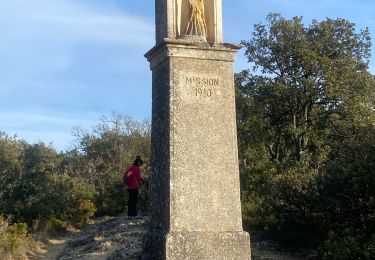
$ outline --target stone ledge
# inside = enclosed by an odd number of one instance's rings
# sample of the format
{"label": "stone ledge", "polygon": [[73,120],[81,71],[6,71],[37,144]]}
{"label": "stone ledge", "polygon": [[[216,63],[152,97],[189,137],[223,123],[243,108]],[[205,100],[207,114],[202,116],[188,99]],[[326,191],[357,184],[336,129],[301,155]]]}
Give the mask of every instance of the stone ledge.
{"label": "stone ledge", "polygon": [[232,44],[228,43],[212,44],[205,42],[193,42],[187,41],[183,39],[166,39],[163,43],[155,46],[144,55],[150,63],[151,70],[160,65],[169,59],[174,58],[183,58],[193,60],[228,62],[233,63],[235,59],[237,51],[243,47],[241,44]]}
{"label": "stone ledge", "polygon": [[221,233],[211,232],[182,231],[180,232],[172,232],[167,234],[153,233],[148,233],[145,237],[145,243],[147,240],[149,247],[144,249],[144,254],[142,259],[148,260],[149,259],[172,259],[181,260],[185,259],[200,260],[224,260],[228,259],[235,260],[241,260],[250,259],[250,254],[249,233],[241,231],[237,232],[219,232]]}

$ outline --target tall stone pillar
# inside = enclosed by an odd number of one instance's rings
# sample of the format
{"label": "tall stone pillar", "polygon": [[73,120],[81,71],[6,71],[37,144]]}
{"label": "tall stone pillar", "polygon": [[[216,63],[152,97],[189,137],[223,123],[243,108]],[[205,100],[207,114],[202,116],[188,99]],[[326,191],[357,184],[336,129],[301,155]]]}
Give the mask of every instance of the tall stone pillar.
{"label": "tall stone pillar", "polygon": [[150,229],[144,238],[143,259],[250,259],[250,243],[248,233],[244,232],[242,226],[236,128],[234,79],[233,78],[233,64],[236,53],[240,46],[222,43],[221,8],[221,0],[156,0],[156,46],[145,55],[150,62],[153,80],[152,95],[152,171],[150,187]]}

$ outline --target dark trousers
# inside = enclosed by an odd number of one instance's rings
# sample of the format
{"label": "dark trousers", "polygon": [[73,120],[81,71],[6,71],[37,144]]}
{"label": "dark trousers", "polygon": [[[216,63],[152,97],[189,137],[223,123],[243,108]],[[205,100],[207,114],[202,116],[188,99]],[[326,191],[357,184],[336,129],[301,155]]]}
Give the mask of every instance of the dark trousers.
{"label": "dark trousers", "polygon": [[137,216],[137,211],[138,193],[138,189],[128,189],[129,196],[128,203],[128,216]]}

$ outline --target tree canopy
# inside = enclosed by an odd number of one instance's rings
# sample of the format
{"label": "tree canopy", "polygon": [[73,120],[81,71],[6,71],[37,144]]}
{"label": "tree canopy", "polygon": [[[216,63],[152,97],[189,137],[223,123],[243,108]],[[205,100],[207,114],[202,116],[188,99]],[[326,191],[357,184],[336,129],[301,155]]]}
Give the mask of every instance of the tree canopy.
{"label": "tree canopy", "polygon": [[267,24],[256,24],[251,39],[242,42],[246,49],[246,54],[251,68],[236,75],[239,143],[241,162],[241,173],[245,212],[244,217],[250,229],[267,232],[286,244],[321,244],[328,240],[327,248],[338,242],[333,237],[343,230],[350,230],[349,234],[357,240],[362,253],[367,252],[364,245],[371,240],[371,228],[374,224],[374,159],[371,154],[375,152],[374,140],[375,136],[375,77],[368,71],[371,43],[369,31],[365,29],[357,32],[354,24],[344,19],[329,19],[319,22],[315,20],[308,26],[303,25],[302,17],[295,17],[289,21],[278,14],[270,14],[267,18]]}
{"label": "tree canopy", "polygon": [[79,129],[75,131],[76,143],[75,147],[69,151],[58,153],[52,146],[48,146],[43,143],[30,144],[15,137],[11,137],[4,132],[0,132],[0,258],[7,258],[7,254],[15,254],[16,248],[27,249],[26,242],[27,232],[42,233],[52,233],[66,229],[70,225],[80,228],[84,226],[94,214],[100,215],[107,214],[117,214],[124,211],[127,199],[122,179],[122,175],[125,169],[131,165],[136,155],[140,155],[148,161],[150,150],[150,125],[148,121],[138,121],[122,115],[115,113],[110,117],[103,117],[100,121],[91,131]]}

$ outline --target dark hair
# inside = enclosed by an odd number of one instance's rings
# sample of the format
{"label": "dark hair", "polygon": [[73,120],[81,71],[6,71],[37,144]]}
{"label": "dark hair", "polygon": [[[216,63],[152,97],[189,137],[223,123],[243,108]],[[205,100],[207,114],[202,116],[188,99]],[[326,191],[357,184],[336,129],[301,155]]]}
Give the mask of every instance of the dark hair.
{"label": "dark hair", "polygon": [[141,156],[137,156],[133,164],[133,165],[138,166],[144,165],[143,164],[143,160],[142,162]]}

